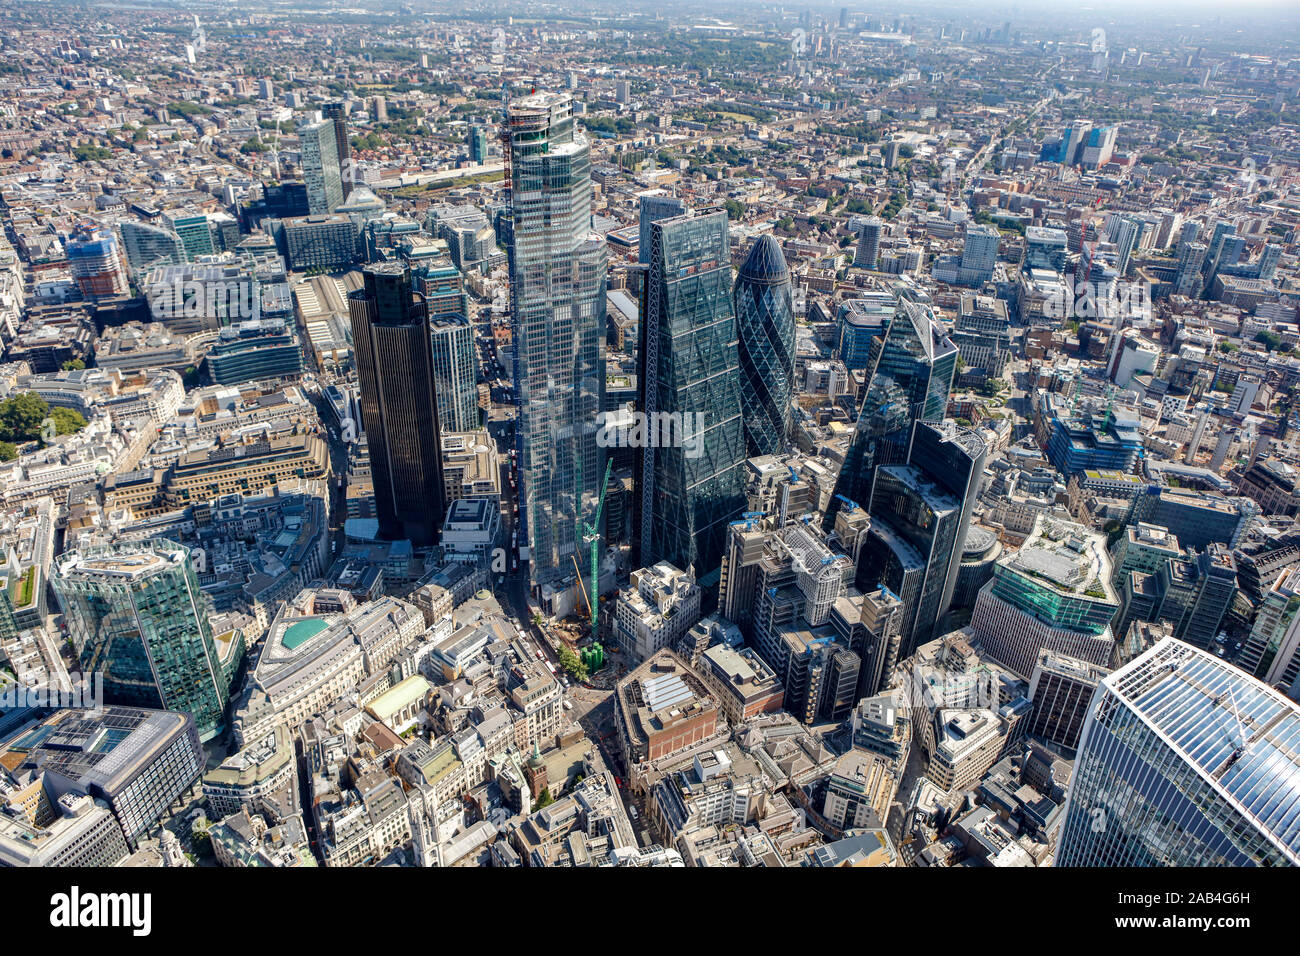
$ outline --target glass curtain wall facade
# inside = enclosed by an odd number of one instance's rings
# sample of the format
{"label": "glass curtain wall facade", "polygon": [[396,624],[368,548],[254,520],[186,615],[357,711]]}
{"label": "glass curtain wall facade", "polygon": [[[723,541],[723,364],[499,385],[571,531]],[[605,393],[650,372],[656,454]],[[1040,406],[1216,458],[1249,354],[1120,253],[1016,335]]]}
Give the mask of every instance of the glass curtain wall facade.
{"label": "glass curtain wall facade", "polygon": [[944,417],[959,350],[941,330],[927,305],[902,299],[872,368],[855,435],[836,482],[835,492],[826,512],[826,529],[833,528],[834,518],[845,499],[866,507],[869,503],[876,470],[880,465],[905,463],[907,459],[913,427],[916,421],[940,421]]}
{"label": "glass curtain wall facade", "polygon": [[787,450],[791,420],[795,343],[795,325],[791,277],[780,245],[772,235],[762,235],[753,245],[736,278],[734,296],[739,349],[741,403],[747,452],[750,457],[779,454]]}
{"label": "glass curtain wall facade", "polygon": [[335,124],[331,121],[324,121],[301,127],[298,132],[300,138],[303,178],[306,185],[309,210],[310,215],[325,215],[333,212],[344,201],[344,194],[335,133]]}
{"label": "glass curtain wall facade", "polygon": [[742,423],[736,325],[733,309],[727,215],[719,213],[662,220],[652,224],[646,339],[646,395],[647,429],[657,432],[643,456],[642,519],[643,565],[665,560],[682,569],[693,568],[700,586],[716,591],[729,523],[745,511],[744,466],[747,457]]}
{"label": "glass curtain wall facade", "polygon": [[535,590],[576,575],[573,556],[582,545],[582,525],[594,520],[606,458],[596,440],[605,387],[607,249],[603,238],[591,230],[592,187],[588,140],[575,131],[571,98],[565,94],[535,94],[510,104],[508,111],[511,185],[511,238],[509,252],[522,511],[529,544],[529,581]]}
{"label": "glass curtain wall facade", "polygon": [[479,417],[474,329],[470,321],[462,314],[444,314],[433,319],[431,328],[435,379],[440,426],[443,430],[460,432],[473,430],[479,427]]}
{"label": "glass curtain wall facade", "polygon": [[159,539],[135,544],[82,549],[59,557],[51,580],[66,618],[70,638],[84,674],[102,674],[106,702],[183,712],[191,716],[203,741],[217,736],[224,729],[228,690],[189,549],[169,541]]}
{"label": "glass curtain wall facade", "polygon": [[1300,714],[1297,704],[1214,655],[1168,637],[1124,667],[1103,679],[1092,701],[1080,743],[1055,862],[1057,866],[1294,866],[1300,863]]}

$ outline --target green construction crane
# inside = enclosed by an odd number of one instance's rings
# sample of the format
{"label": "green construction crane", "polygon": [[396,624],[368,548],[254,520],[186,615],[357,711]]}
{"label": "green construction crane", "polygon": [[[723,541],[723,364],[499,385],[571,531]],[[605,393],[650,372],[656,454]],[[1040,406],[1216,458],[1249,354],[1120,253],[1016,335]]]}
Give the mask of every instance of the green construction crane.
{"label": "green construction crane", "polygon": [[[598,633],[598,606],[597,602],[599,566],[599,548],[600,538],[599,527],[612,466],[612,459],[608,460],[601,491],[593,521],[589,524],[583,524],[583,541],[590,544],[591,552],[591,583],[585,594],[590,611],[592,640],[596,641]],[[578,575],[580,587],[582,585],[581,574]]]}

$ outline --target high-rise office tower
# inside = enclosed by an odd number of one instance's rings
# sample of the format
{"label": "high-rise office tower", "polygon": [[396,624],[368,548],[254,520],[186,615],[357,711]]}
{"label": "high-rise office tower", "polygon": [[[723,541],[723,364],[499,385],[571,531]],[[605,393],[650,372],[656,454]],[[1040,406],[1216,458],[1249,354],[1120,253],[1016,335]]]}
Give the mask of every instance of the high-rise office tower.
{"label": "high-rise office tower", "polygon": [[644,409],[658,439],[644,449],[642,471],[642,564],[667,560],[679,568],[693,568],[699,585],[716,595],[728,525],[745,510],[744,465],[747,458],[741,412],[741,392],[736,323],[733,307],[727,214],[721,213],[661,220],[652,224],[645,338]]}
{"label": "high-rise office tower", "polygon": [[1300,569],[1285,567],[1277,575],[1259,605],[1254,624],[1237,661],[1238,666],[1271,686],[1277,687],[1293,699],[1300,699],[1300,613]]}
{"label": "high-rise office tower", "polygon": [[1215,655],[1167,637],[1123,667],[1102,679],[1092,701],[1078,750],[1055,860],[1057,866],[1300,866],[1300,711],[1295,703]]}
{"label": "high-rise office tower", "polygon": [[442,430],[459,432],[470,431],[479,427],[478,391],[476,377],[476,353],[473,324],[461,313],[445,313],[431,319],[432,347],[439,423]]}
{"label": "high-rise office tower", "polygon": [[845,499],[866,507],[870,502],[876,467],[906,462],[914,424],[918,421],[939,422],[944,416],[959,351],[937,323],[929,306],[905,299],[901,300],[873,364],[855,433],[836,482],[835,493],[827,508],[825,528],[833,527],[835,517]]}
{"label": "high-rise office tower", "polygon": [[736,278],[734,296],[739,352],[741,404],[748,457],[777,454],[787,450],[791,416],[795,335],[792,282],[782,250],[774,237],[763,234],[753,245]]}
{"label": "high-rise office tower", "polygon": [[1258,278],[1262,280],[1271,280],[1275,274],[1282,255],[1282,246],[1276,243],[1267,243],[1261,253],[1258,264]]}
{"label": "high-rise office tower", "polygon": [[1175,281],[1175,290],[1177,294],[1193,298],[1198,296],[1202,288],[1201,270],[1208,250],[1204,243],[1192,241],[1185,243],[1180,243],[1178,247],[1178,263]]}
{"label": "high-rise office tower", "polygon": [[1077,161],[1087,169],[1095,170],[1109,163],[1113,155],[1119,127],[1113,125],[1089,129],[1083,137]]}
{"label": "high-rise office tower", "polygon": [[511,181],[512,235],[509,252],[519,452],[524,519],[530,548],[530,581],[536,590],[574,574],[574,555],[582,545],[583,525],[594,520],[605,464],[604,450],[596,442],[605,389],[605,363],[607,250],[603,238],[591,229],[592,186],[588,140],[575,130],[572,99],[567,94],[534,94],[509,105],[508,115]]}
{"label": "high-rise office tower", "polygon": [[651,227],[654,222],[665,219],[675,218],[686,214],[687,208],[684,202],[676,197],[659,191],[639,196],[639,232],[638,261],[647,265],[650,261],[651,246],[652,240]]}
{"label": "high-rise office tower", "polygon": [[933,638],[952,601],[961,561],[962,550],[983,471],[987,448],[977,433],[949,422],[916,422],[906,465],[884,465],[877,469],[870,505],[870,545],[864,549],[857,565],[857,584],[864,589],[887,587],[900,601],[899,653],[902,658]]}
{"label": "high-rise office tower", "polygon": [[718,610],[726,618],[736,624],[748,638],[752,633],[753,606],[756,597],[760,562],[764,555],[770,532],[763,529],[759,518],[752,516],[732,523],[729,527],[726,552],[722,564]]}
{"label": "high-rise office tower", "polygon": [[333,124],[336,153],[341,176],[342,197],[346,198],[352,189],[351,149],[346,120],[347,113],[344,104],[336,101],[325,104],[321,115]]}
{"label": "high-rise office tower", "polygon": [[991,226],[968,224],[959,269],[959,283],[966,285],[980,285],[992,279],[996,264],[1000,238],[998,231]]}
{"label": "high-rise office tower", "polygon": [[308,197],[309,213],[313,215],[325,215],[333,212],[343,201],[344,195],[334,121],[322,121],[299,128],[302,169]]}
{"label": "high-rise office tower", "polygon": [[1115,267],[1118,274],[1122,277],[1128,273],[1132,255],[1136,247],[1141,230],[1140,222],[1128,217],[1116,217],[1107,228],[1108,239],[1116,246],[1116,258]]}
{"label": "high-rise office tower", "polygon": [[887,587],[903,604],[900,630],[901,656],[906,658],[915,647],[933,638],[951,563],[960,558],[959,532],[963,503],[915,466],[902,464],[882,465],[877,469],[870,506],[871,524],[868,543],[857,565],[857,582],[860,588]]}
{"label": "high-rise office tower", "polygon": [[436,544],[444,516],[445,504],[433,351],[425,298],[413,290],[410,270],[403,262],[369,265],[364,271],[364,285],[348,297],[359,383],[362,425],[367,437],[380,533],[390,539],[405,538],[420,546]]}
{"label": "high-rise office tower", "polygon": [[1055,651],[1044,649],[1040,653],[1030,679],[1029,698],[1034,704],[1027,731],[1051,744],[1072,750],[1077,748],[1090,703],[1099,682],[1110,670],[1105,666],[1080,660]]}
{"label": "high-rise office tower", "polygon": [[211,628],[189,549],[169,541],[155,539],[137,543],[87,548],[65,553],[56,560],[51,580],[65,615],[70,638],[84,674],[103,674],[105,698],[110,703],[179,711],[189,714],[204,741],[223,731],[231,674],[227,670]]}
{"label": "high-rise office tower", "polygon": [[946,614],[952,603],[961,562],[961,557],[974,508],[978,501],[988,450],[984,441],[975,430],[945,420],[938,422],[918,422],[915,427],[908,462],[961,503],[957,535],[957,545],[953,554],[947,558],[942,596],[936,614],[936,622]]}
{"label": "high-rise office tower", "polygon": [[878,267],[879,263],[881,241],[884,231],[885,225],[883,221],[873,217],[864,222],[859,233],[859,243],[854,265],[863,269],[874,270]]}
{"label": "high-rise office tower", "polygon": [[475,125],[470,128],[469,135],[469,157],[471,162],[482,164],[486,162],[489,154],[489,132],[486,126]]}

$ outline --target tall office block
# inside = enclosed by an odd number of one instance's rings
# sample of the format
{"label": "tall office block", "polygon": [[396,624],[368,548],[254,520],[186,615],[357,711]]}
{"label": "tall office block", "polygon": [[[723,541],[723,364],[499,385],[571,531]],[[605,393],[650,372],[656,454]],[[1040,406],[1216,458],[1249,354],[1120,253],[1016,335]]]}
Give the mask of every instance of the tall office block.
{"label": "tall office block", "polygon": [[1078,158],[1078,162],[1087,169],[1095,170],[1107,164],[1112,158],[1117,138],[1118,126],[1095,127],[1087,131],[1082,140]]}
{"label": "tall office block", "polygon": [[1080,660],[1058,652],[1046,649],[1040,652],[1030,679],[1029,697],[1034,705],[1027,731],[1051,744],[1072,750],[1077,748],[1091,701],[1099,682],[1110,671],[1104,666]]}
{"label": "tall office block", "polygon": [[298,128],[300,143],[303,178],[306,186],[310,214],[314,216],[332,213],[343,201],[344,195],[335,129],[333,121],[323,121]]}
{"label": "tall office block", "polygon": [[665,219],[675,218],[686,214],[687,208],[683,201],[674,196],[659,191],[644,194],[639,197],[639,234],[638,261],[647,265],[650,261],[650,252],[652,241],[651,227],[653,223]]}
{"label": "tall office block", "polygon": [[1078,751],[1055,861],[1057,866],[1300,866],[1300,711],[1295,703],[1218,657],[1168,637],[1102,681],[1091,705]]}
{"label": "tall office block", "polygon": [[996,264],[1000,238],[999,231],[991,226],[968,224],[964,241],[958,274],[958,281],[964,285],[980,285],[992,279]]}
{"label": "tall office block", "polygon": [[410,271],[405,264],[393,262],[368,266],[364,271],[364,286],[349,295],[349,307],[359,381],[362,422],[368,444],[381,535],[390,538],[407,538],[417,545],[431,545],[437,542],[445,508],[434,360],[425,298],[413,291]]}
{"label": "tall office block", "polygon": [[693,568],[700,586],[717,591],[728,525],[745,510],[744,481],[745,447],[736,325],[733,309],[727,215],[721,212],[697,217],[681,217],[653,222],[646,327],[645,411],[650,421],[671,422],[677,435],[657,429],[661,440],[644,449],[642,479],[642,564],[667,560],[680,568]]}
{"label": "tall office block", "polygon": [[171,215],[164,215],[163,220],[179,237],[184,247],[186,255],[191,262],[199,256],[215,254],[218,250],[211,225],[207,215],[191,212]]}
{"label": "tall office block", "polygon": [[1237,661],[1238,666],[1271,686],[1278,687],[1292,699],[1300,699],[1300,614],[1300,569],[1286,567],[1281,570],[1265,594],[1257,612],[1254,624]]}
{"label": "tall office block", "polygon": [[840,359],[849,373],[859,369],[869,369],[897,309],[897,297],[889,292],[873,292],[864,293],[860,298],[847,299],[840,304],[837,313],[837,340]]}
{"label": "tall office block", "polygon": [[475,125],[470,128],[469,135],[469,158],[471,162],[481,164],[487,161],[489,153],[489,134],[487,128],[481,125]]}
{"label": "tall office block", "polygon": [[1115,217],[1114,221],[1108,226],[1107,233],[1109,240],[1116,246],[1116,271],[1121,277],[1128,274],[1133,252],[1136,248],[1141,231],[1140,223],[1135,219],[1128,217]]}
{"label": "tall office block", "polygon": [[589,142],[575,130],[572,100],[567,94],[534,94],[511,104],[507,116],[510,152],[512,232],[509,253],[519,452],[524,520],[529,541],[530,581],[536,590],[574,575],[574,554],[583,547],[581,526],[594,520],[605,463],[604,450],[597,444],[598,416],[604,406],[607,250],[603,237],[591,230],[592,187]]}
{"label": "tall office block", "polygon": [[763,234],[753,245],[736,278],[734,289],[735,312],[739,350],[741,405],[748,457],[777,454],[787,450],[791,418],[795,341],[792,281],[782,250],[773,236]]}
{"label": "tall office block", "polygon": [[341,176],[342,197],[346,198],[352,190],[352,182],[351,149],[346,120],[347,113],[344,104],[336,101],[325,104],[322,111],[323,117],[333,125],[336,154]]}
{"label": "tall office block", "polygon": [[459,432],[472,431],[480,426],[476,375],[476,355],[473,324],[461,313],[446,313],[433,318],[431,322],[432,345],[439,420],[442,430]]}
{"label": "tall office block", "polygon": [[871,517],[870,544],[862,553],[857,566],[857,584],[864,589],[884,587],[896,595],[901,604],[900,655],[904,657],[933,638],[952,601],[961,562],[962,549],[983,470],[986,448],[976,432],[948,423],[917,422],[915,426],[907,465],[883,465],[877,469],[869,510]]}
{"label": "tall office block", "polygon": [[720,579],[718,611],[726,618],[736,624],[747,637],[752,633],[753,607],[757,594],[760,562],[764,555],[769,532],[762,529],[757,518],[752,517],[733,522],[729,527],[726,551],[723,559]]}
{"label": "tall office block", "polygon": [[937,422],[917,422],[907,461],[961,503],[954,553],[945,557],[947,562],[941,599],[936,612],[936,622],[946,614],[953,602],[964,546],[975,505],[978,501],[988,450],[978,431],[945,420]]}
{"label": "tall office block", "polygon": [[959,351],[935,320],[929,306],[902,299],[874,361],[855,433],[841,469],[827,513],[825,527],[830,529],[844,499],[865,506],[870,502],[876,467],[906,462],[914,424],[918,421],[941,421],[944,415]]}
{"label": "tall office block", "polygon": [[224,730],[230,675],[223,672],[222,658],[212,630],[189,550],[167,540],[157,539],[138,543],[81,549],[58,557],[51,580],[65,614],[70,638],[84,674],[103,673],[105,698],[111,703],[189,713],[204,741]]}
{"label": "tall office block", "polygon": [[879,263],[881,241],[885,228],[885,224],[882,220],[872,217],[865,222],[860,230],[858,248],[855,256],[854,265],[863,269],[874,270],[878,267]]}

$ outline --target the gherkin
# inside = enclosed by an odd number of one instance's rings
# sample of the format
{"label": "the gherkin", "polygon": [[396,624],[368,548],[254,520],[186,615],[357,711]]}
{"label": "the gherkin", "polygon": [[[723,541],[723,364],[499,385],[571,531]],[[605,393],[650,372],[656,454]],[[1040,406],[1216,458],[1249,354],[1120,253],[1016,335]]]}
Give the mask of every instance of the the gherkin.
{"label": "the gherkin", "polygon": [[763,235],[754,243],[736,278],[734,296],[738,341],[742,411],[747,452],[750,457],[780,453],[786,450],[790,424],[795,344],[795,327],[791,276],[779,244],[772,235]]}

